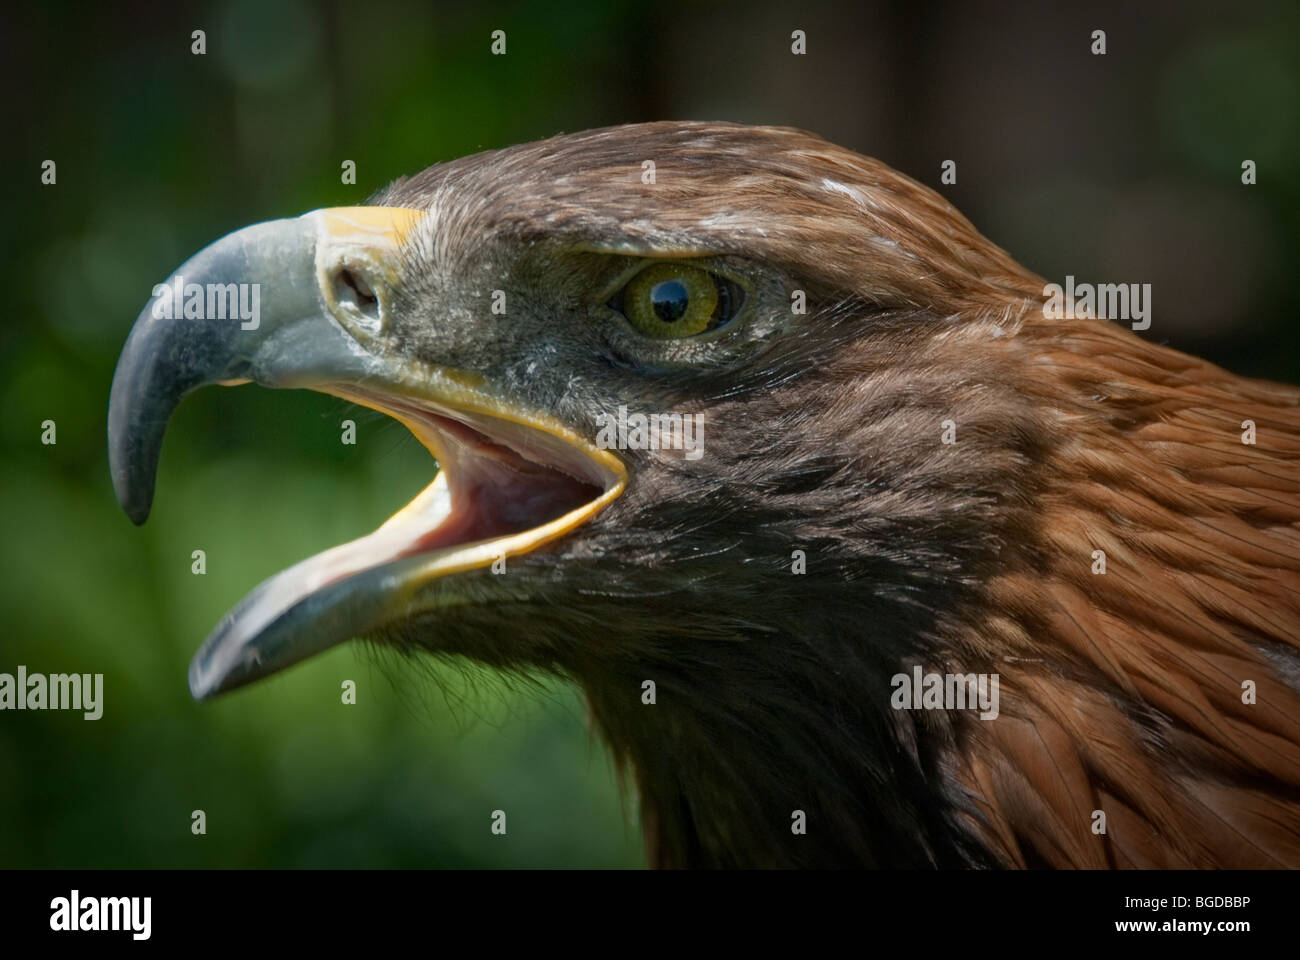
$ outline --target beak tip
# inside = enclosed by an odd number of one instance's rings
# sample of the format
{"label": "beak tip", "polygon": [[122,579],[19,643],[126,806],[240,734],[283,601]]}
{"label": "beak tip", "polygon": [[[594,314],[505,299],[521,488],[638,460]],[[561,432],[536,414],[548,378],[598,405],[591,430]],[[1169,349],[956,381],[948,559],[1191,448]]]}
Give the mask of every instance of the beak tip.
{"label": "beak tip", "polygon": [[135,526],[142,526],[151,514],[153,489],[151,483],[133,482],[129,479],[116,474],[113,479],[117,503]]}
{"label": "beak tip", "polygon": [[113,487],[118,504],[136,526],[142,525],[150,515],[155,483],[155,474],[161,440],[161,430],[143,438],[133,431],[128,400],[123,399],[115,384],[114,394],[110,401],[108,440],[108,465]]}
{"label": "beak tip", "polygon": [[219,691],[216,684],[212,683],[212,679],[201,666],[197,655],[190,665],[188,676],[188,684],[193,699],[197,702],[201,702],[212,699]]}
{"label": "beak tip", "polygon": [[[213,636],[209,638],[192,657],[188,672],[188,685],[192,697],[197,703],[214,699],[223,693],[244,685],[254,679],[245,667],[231,663],[219,653],[220,644],[214,643]],[[227,625],[224,621],[213,633],[218,634]]]}
{"label": "beak tip", "polygon": [[122,508],[128,517],[135,526],[142,526],[147,520],[150,514],[151,508],[149,503],[122,503]]}

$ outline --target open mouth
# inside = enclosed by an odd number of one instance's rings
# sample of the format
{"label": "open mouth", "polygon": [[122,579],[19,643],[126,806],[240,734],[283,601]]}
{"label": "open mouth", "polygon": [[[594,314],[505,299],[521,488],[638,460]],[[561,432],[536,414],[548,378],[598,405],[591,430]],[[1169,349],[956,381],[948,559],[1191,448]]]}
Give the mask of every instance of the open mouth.
{"label": "open mouth", "polygon": [[[318,389],[386,413],[405,425],[435,457],[439,466],[432,483],[372,533],[314,555],[262,582],[220,623],[195,656],[190,672],[190,689],[200,699],[240,686],[343,640],[342,633],[357,634],[415,612],[410,605],[418,587],[440,577],[497,564],[544,546],[582,525],[622,492],[627,476],[613,456],[594,457],[577,438],[535,426],[353,386],[329,385]],[[336,610],[336,598],[342,599],[343,619],[319,617]],[[371,612],[365,602],[382,595],[382,607]]]}
{"label": "open mouth", "polygon": [[559,437],[536,428],[480,415],[442,412],[450,408],[380,394],[357,387],[334,386],[321,390],[388,414],[404,424],[438,460],[438,470],[433,481],[408,504],[370,534],[315,555],[283,573],[286,591],[275,591],[274,603],[285,608],[308,594],[355,573],[408,557],[422,556],[431,571],[469,570],[508,556],[529,552],[579,526],[621,490],[621,478],[608,464],[597,461]]}
{"label": "open mouth", "polygon": [[[165,425],[183,396],[204,385],[255,382],[269,387],[315,389],[380,411],[403,423],[438,460],[434,481],[374,532],[308,558],[258,585],[215,627],[191,662],[189,681],[192,694],[201,699],[247,684],[348,640],[437,607],[452,590],[427,590],[435,580],[490,566],[498,574],[498,563],[537,550],[585,523],[622,493],[628,476],[622,460],[548,414],[527,408],[475,374],[387,353],[383,340],[366,333],[388,321],[393,264],[401,260],[401,241],[420,212],[385,208],[345,208],[247,227],[220,240],[185,262],[142,311],[123,350],[114,379],[108,420],[110,466],[119,502],[137,524],[148,518]],[[207,315],[181,322],[157,307],[183,276],[186,290],[199,278],[221,289],[234,283],[257,283],[269,288],[260,317],[245,324]],[[340,263],[346,272],[366,272],[366,299],[345,303],[332,294]]]}

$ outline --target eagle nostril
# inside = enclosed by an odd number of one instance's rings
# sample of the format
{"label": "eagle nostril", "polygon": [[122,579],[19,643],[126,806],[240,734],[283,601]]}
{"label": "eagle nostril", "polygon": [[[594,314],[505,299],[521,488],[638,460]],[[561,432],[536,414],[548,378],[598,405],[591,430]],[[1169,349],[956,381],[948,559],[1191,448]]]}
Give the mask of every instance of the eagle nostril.
{"label": "eagle nostril", "polygon": [[332,283],[335,300],[341,306],[350,308],[364,324],[376,330],[380,329],[381,323],[379,300],[372,287],[361,272],[349,266],[340,266],[333,274]]}

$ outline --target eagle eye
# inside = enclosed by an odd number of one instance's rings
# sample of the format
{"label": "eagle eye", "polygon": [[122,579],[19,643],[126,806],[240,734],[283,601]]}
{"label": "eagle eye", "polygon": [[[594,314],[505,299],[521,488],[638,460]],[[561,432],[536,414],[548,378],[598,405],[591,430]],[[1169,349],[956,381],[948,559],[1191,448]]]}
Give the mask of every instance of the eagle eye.
{"label": "eagle eye", "polygon": [[716,329],[732,319],[743,304],[743,293],[733,282],[700,268],[682,263],[661,262],[650,265],[635,275],[609,303],[610,307],[622,313],[637,331],[649,337],[663,339],[689,337]]}

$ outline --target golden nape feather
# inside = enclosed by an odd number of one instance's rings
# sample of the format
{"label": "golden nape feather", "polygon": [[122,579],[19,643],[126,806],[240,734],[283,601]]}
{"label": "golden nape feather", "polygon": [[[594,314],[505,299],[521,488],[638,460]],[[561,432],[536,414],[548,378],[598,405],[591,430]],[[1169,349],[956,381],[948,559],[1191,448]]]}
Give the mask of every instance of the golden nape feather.
{"label": "golden nape feather", "polygon": [[[1010,662],[1001,669],[1002,715],[996,723],[969,722],[951,763],[976,799],[981,821],[972,825],[1007,865],[1067,867],[1300,867],[1300,393],[1295,388],[1248,380],[1097,319],[1050,320],[1030,311],[1012,341],[1024,374],[1018,384],[1048,423],[1052,439],[1034,502],[1040,543],[1028,567],[994,576],[988,585],[1000,614],[989,633],[970,640],[978,655]],[[1100,811],[1106,832],[1096,836]]]}

